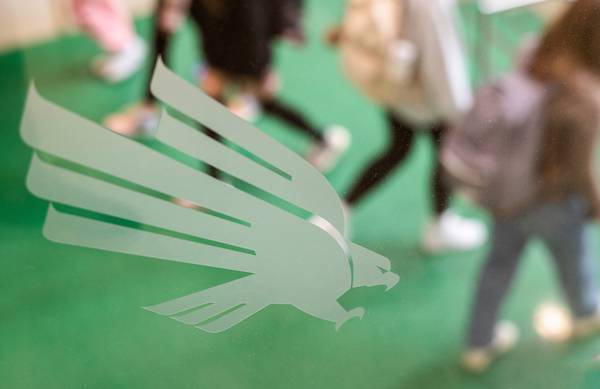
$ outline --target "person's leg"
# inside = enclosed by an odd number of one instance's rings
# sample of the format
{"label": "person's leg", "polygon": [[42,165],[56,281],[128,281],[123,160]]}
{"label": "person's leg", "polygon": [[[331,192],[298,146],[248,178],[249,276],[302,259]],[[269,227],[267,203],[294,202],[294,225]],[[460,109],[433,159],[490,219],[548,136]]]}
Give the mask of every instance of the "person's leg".
{"label": "person's leg", "polygon": [[321,172],[326,172],[333,168],[341,157],[347,150],[350,146],[351,140],[351,136],[348,130],[342,126],[336,125],[332,125],[328,126],[324,129],[320,129],[309,120],[304,114],[294,107],[277,97],[277,93],[279,88],[279,80],[275,72],[268,70],[258,83],[257,87],[250,87],[249,90],[258,100],[260,106],[265,113],[274,117],[289,125],[294,129],[305,135],[311,140],[312,144],[306,155],[306,159]]}
{"label": "person's leg", "polygon": [[265,113],[275,117],[288,124],[293,128],[306,135],[313,143],[306,155],[306,159],[321,172],[326,172],[332,169],[349,147],[351,142],[351,137],[349,132],[345,127],[337,125],[332,125],[322,130],[313,125],[301,112],[276,97],[263,98],[259,101]]}
{"label": "person's leg", "polygon": [[586,226],[587,211],[585,206],[580,198],[573,196],[564,203],[560,204],[560,208],[552,207],[544,219],[539,221],[543,224],[544,231],[543,238],[554,258],[560,281],[573,314],[577,318],[587,317],[596,313],[598,309],[598,291],[595,279],[595,271],[593,251],[590,246],[591,232]]}
{"label": "person's leg", "polygon": [[[143,101],[130,107],[123,111],[108,116],[104,121],[105,126],[123,135],[137,137],[152,136],[156,131],[158,124],[158,110],[156,106],[156,100],[150,90],[150,83],[154,72],[150,72],[145,87],[145,92]],[[156,14],[154,20],[154,34],[152,40],[152,49],[150,53],[150,57],[154,61],[159,56],[168,64],[168,47],[172,35],[179,27],[187,11],[187,4],[188,0],[159,0],[156,9]]]}
{"label": "person's leg", "polygon": [[467,345],[469,349],[478,349],[490,346],[493,340],[494,331],[498,318],[498,312],[512,281],[520,259],[521,254],[527,240],[527,236],[521,232],[515,222],[496,222],[494,228],[493,241],[491,250],[483,267],[480,274],[467,335]]}
{"label": "person's leg", "polygon": [[442,141],[447,129],[447,125],[441,122],[432,126],[430,132],[433,143],[433,150],[434,158],[431,182],[431,192],[433,200],[432,209],[434,216],[426,227],[424,232],[422,244],[426,251],[433,253],[449,250],[467,250],[481,246],[487,238],[487,230],[484,224],[477,220],[465,218],[449,209],[451,193],[451,189],[444,177],[444,173],[439,154]]}
{"label": "person's leg", "polygon": [[324,141],[324,137],[320,129],[310,122],[303,113],[302,113],[294,107],[286,103],[277,97],[274,96],[261,98],[261,105],[265,113],[270,115],[288,124],[293,128],[296,129],[310,138],[314,143],[320,143]]}
{"label": "person's leg", "polygon": [[[226,82],[224,75],[215,69],[209,68],[206,69],[205,74],[201,81],[201,87],[205,93],[223,105],[224,103],[222,96],[223,88]],[[211,129],[196,122],[198,130],[203,132],[213,139],[219,142],[222,142],[223,138]],[[220,178],[220,171],[214,167],[209,165],[206,170],[207,174],[216,178]]]}
{"label": "person's leg", "polygon": [[126,79],[135,73],[143,64],[146,53],[146,44],[135,32],[133,20],[127,7],[119,0],[73,0],[73,7],[75,18],[80,26],[96,41],[106,54],[93,62],[92,69],[98,76],[109,82],[118,82]]}
{"label": "person's leg", "polygon": [[112,53],[120,52],[133,42],[136,37],[131,17],[125,6],[118,0],[72,0],[73,8],[76,21],[83,28],[86,33],[91,36],[105,52]]}
{"label": "person's leg", "polygon": [[591,248],[592,232],[582,224],[572,229],[572,237],[566,239],[561,239],[561,243],[555,242],[559,245],[552,249],[553,254],[557,263],[560,280],[570,307],[574,315],[579,318],[589,316],[596,313],[598,309],[598,290],[595,278],[595,269],[593,252]]}
{"label": "person's leg", "polygon": [[[172,36],[177,30],[183,22],[184,16],[187,12],[186,8],[187,6],[186,1],[176,0],[158,0],[154,21],[154,32],[152,40],[150,57],[155,61],[159,56],[168,66],[170,62],[168,52]],[[152,71],[147,81],[146,86],[145,100],[146,104],[153,104],[155,99],[150,90],[150,85],[152,77]]]}
{"label": "person's leg", "polygon": [[346,200],[349,205],[355,205],[384,180],[406,157],[411,149],[414,139],[414,132],[412,128],[398,119],[393,113],[387,112],[388,129],[390,138],[388,148],[364,170],[362,172],[359,178],[351,188],[348,193]]}
{"label": "person's leg", "polygon": [[451,192],[450,188],[443,176],[443,170],[439,156],[442,139],[446,132],[447,126],[445,123],[437,123],[431,130],[431,134],[433,142],[434,156],[434,165],[432,177],[432,185],[431,185],[433,200],[433,210],[435,215],[439,216],[448,208],[450,200]]}
{"label": "person's leg", "polygon": [[[224,104],[222,97],[222,87],[225,82],[219,72],[215,72],[208,68],[207,74],[203,81],[201,86],[206,93],[220,103]],[[221,143],[224,139],[217,133],[211,129],[198,123],[197,128],[207,134],[211,138]],[[215,178],[221,178],[219,170],[214,167],[209,165],[206,170],[207,174]]]}

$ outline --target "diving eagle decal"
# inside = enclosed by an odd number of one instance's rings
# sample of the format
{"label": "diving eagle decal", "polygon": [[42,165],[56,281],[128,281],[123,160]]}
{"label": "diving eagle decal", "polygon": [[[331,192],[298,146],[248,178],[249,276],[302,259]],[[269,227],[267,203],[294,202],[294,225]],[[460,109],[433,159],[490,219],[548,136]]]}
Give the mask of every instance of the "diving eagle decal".
{"label": "diving eagle decal", "polygon": [[[21,125],[21,139],[34,150],[27,178],[28,191],[50,203],[43,230],[46,238],[54,242],[190,264],[246,272],[244,277],[144,309],[212,333],[225,331],[272,304],[289,304],[314,317],[335,323],[337,329],[350,318],[363,316],[364,308],[344,309],[337,300],[351,288],[383,285],[389,289],[399,281],[388,259],[345,239],[345,217],[340,199],[323,175],[296,154],[237,116],[168,69],[159,58],[153,76],[150,90],[161,102],[218,134],[225,141],[221,143],[163,108],[155,139],[167,150],[173,150],[191,160],[205,163],[257,190],[244,190],[206,174],[172,154],[122,136],[50,102],[41,96],[33,85],[29,90]],[[265,193],[278,201],[270,201],[254,192]],[[172,199],[179,199],[198,206],[190,207]]]}

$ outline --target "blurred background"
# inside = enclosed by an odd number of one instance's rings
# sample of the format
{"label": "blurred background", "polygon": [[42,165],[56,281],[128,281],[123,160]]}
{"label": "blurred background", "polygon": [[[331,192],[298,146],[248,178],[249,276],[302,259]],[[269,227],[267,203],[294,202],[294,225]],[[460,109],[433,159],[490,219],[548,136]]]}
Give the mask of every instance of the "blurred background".
{"label": "blurred background", "polygon": [[[237,278],[230,272],[54,244],[43,239],[41,231],[48,204],[29,195],[24,185],[31,152],[17,136],[27,86],[34,81],[43,97],[97,122],[140,99],[153,62],[150,58],[141,72],[123,82],[109,85],[90,74],[89,62],[101,52],[95,43],[76,29],[69,0],[0,0],[0,315],[0,386],[8,388],[113,388],[163,387],[218,388],[590,388],[600,388],[600,370],[595,359],[600,353],[600,339],[574,345],[553,344],[538,337],[532,324],[536,306],[562,301],[544,248],[536,242],[528,247],[522,269],[511,293],[521,297],[508,300],[503,314],[521,327],[522,345],[486,375],[471,376],[461,371],[458,364],[472,292],[485,248],[466,254],[426,255],[418,247],[420,228],[428,218],[427,187],[431,161],[431,146],[421,136],[406,165],[353,212],[353,240],[390,258],[402,281],[387,294],[380,288],[353,290],[342,299],[345,306],[368,306],[368,314],[335,332],[331,324],[310,317],[289,306],[272,306],[223,334],[210,335],[138,308]],[[342,195],[361,168],[386,142],[385,122],[380,110],[354,89],[341,72],[337,53],[323,42],[324,32],[343,17],[344,0],[307,0],[304,21],[306,45],[299,48],[287,43],[277,44],[275,61],[282,81],[281,95],[321,123],[338,123],[350,129],[354,143],[335,169],[326,175]],[[565,6],[560,1],[540,2],[506,11],[502,6],[512,2],[484,2],[483,6],[464,0],[459,3],[462,32],[469,52],[469,69],[473,87],[508,70],[523,39],[536,34]],[[201,59],[192,25],[188,22],[175,36],[170,55],[172,67],[181,76],[193,82]],[[256,126],[300,154],[308,147],[306,139],[270,118],[261,118]],[[151,36],[153,0],[126,0],[135,18],[136,31],[146,40]],[[467,215],[486,220],[481,211],[459,201],[454,205]]]}

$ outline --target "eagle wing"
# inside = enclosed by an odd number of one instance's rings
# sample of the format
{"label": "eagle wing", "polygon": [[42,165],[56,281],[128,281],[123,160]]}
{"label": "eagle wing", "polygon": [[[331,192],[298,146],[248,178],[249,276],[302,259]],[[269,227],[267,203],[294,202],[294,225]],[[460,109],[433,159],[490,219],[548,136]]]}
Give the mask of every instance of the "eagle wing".
{"label": "eagle wing", "polygon": [[[32,85],[29,92],[21,125],[21,136],[34,152],[27,180],[28,189],[35,195],[51,202],[44,228],[46,238],[62,243],[250,273],[247,277],[154,306],[147,309],[211,332],[221,332],[269,305],[272,296],[259,295],[265,280],[261,276],[261,251],[278,232],[277,226],[293,216],[270,203],[201,172],[174,157],[117,134],[45,100]],[[239,152],[209,137],[163,110],[157,135],[158,140],[175,151],[204,162],[286,202],[325,219],[339,232],[344,233],[345,222],[340,199],[325,178],[308,163],[257,129],[237,117],[194,87],[173,74],[159,60],[153,77],[152,90],[159,99],[219,134],[244,153]],[[367,286],[391,283],[392,279],[382,279],[382,271],[389,272],[390,261],[352,243],[350,253],[355,257],[355,286]],[[333,301],[333,305],[317,310],[317,316],[340,323],[349,315]],[[200,207],[186,208],[174,203],[172,199],[185,199]]]}
{"label": "eagle wing", "polygon": [[[47,238],[63,243],[235,270],[253,273],[256,269],[257,259],[253,246],[266,231],[252,227],[268,217],[277,220],[284,212],[263,201],[133,140],[121,136],[47,101],[32,87],[28,96],[21,126],[21,135],[25,142],[35,150],[27,180],[28,189],[35,195],[51,202],[109,217],[101,220],[88,214],[66,212],[51,205],[44,231]],[[172,202],[172,198],[189,200],[204,207],[198,210],[182,207]],[[136,223],[136,228],[131,228],[131,223]]]}
{"label": "eagle wing", "polygon": [[252,162],[240,153],[236,155],[226,152],[227,147],[214,147],[217,142],[191,127],[179,122],[169,115],[162,115],[163,120],[168,121],[168,125],[162,126],[157,136],[160,141],[226,172],[300,208],[323,218],[333,225],[343,235],[345,231],[345,218],[340,198],[325,177],[305,160],[252,125],[234,115],[223,106],[203,93],[195,86],[185,81],[166,67],[159,58],[156,65],[151,85],[152,92],[158,99],[220,135],[229,142],[252,156],[261,163]]}

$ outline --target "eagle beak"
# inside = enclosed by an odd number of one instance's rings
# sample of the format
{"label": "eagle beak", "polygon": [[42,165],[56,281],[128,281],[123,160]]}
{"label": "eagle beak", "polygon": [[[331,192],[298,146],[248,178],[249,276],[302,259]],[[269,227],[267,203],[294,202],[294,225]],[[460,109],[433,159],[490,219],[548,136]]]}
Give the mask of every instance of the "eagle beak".
{"label": "eagle beak", "polygon": [[384,276],[383,282],[386,287],[386,291],[390,290],[392,288],[399,282],[400,278],[397,274],[390,272],[386,272],[388,273],[384,273],[383,278]]}

